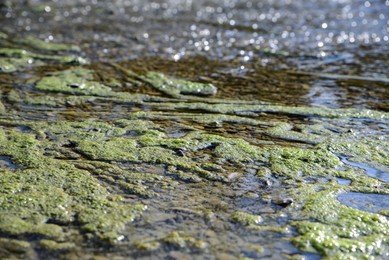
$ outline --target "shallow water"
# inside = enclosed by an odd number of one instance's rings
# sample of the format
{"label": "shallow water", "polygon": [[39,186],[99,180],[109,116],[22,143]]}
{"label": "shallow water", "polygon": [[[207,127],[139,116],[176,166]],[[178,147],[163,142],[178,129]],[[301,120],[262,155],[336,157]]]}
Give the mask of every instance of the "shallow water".
{"label": "shallow water", "polygon": [[365,171],[367,175],[380,180],[384,182],[389,182],[389,173],[379,169],[366,165],[360,163],[349,161],[347,157],[341,157],[342,162],[346,163],[345,164],[360,168],[364,170],[366,170]]}
{"label": "shallow water", "polygon": [[350,207],[352,207],[360,210],[372,212],[376,213],[380,211],[381,210],[388,210],[389,206],[389,197],[388,195],[376,194],[370,194],[350,192],[351,193],[344,193],[338,196],[337,199],[342,203]]}
{"label": "shallow water", "polygon": [[[389,123],[388,114],[389,92],[389,1],[383,1],[246,1],[194,1],[190,0],[144,1],[97,1],[93,0],[73,1],[18,0],[0,4],[0,48],[17,48],[49,56],[33,58],[39,62],[25,64],[13,72],[0,72],[0,90],[4,111],[0,115],[2,135],[11,140],[32,135],[39,144],[31,149],[51,162],[60,162],[77,172],[89,176],[110,195],[116,195],[127,204],[139,203],[148,207],[141,217],[127,223],[113,244],[98,238],[99,232],[88,231],[78,219],[78,204],[68,208],[75,220],[63,223],[45,211],[45,203],[35,211],[48,218],[47,222],[65,228],[66,237],[61,239],[34,233],[13,234],[0,224],[1,238],[27,241],[31,247],[20,251],[8,249],[10,243],[1,241],[0,257],[55,258],[89,258],[93,257],[155,259],[229,259],[244,258],[284,259],[290,256],[304,256],[308,259],[320,259],[322,255],[336,257],[337,249],[309,248],[310,239],[302,246],[293,239],[306,233],[295,224],[306,221],[326,226],[330,230],[341,230],[337,225],[348,225],[352,222],[339,217],[350,213],[347,208],[339,213],[336,198],[344,205],[361,210],[360,214],[387,209],[385,199],[389,191],[387,173],[379,169],[387,166]],[[215,85],[218,91],[211,97],[180,95],[172,96],[139,79],[152,70],[171,77]],[[196,171],[166,161],[151,163],[148,158],[136,159],[126,157],[131,151],[122,151],[116,141],[129,139],[138,144],[130,149],[161,149],[173,158],[188,161],[203,171]],[[54,91],[37,88],[38,82],[66,70],[81,67],[92,70],[92,79],[70,82],[70,90]],[[11,149],[1,146],[0,169],[4,174],[10,171],[28,175],[29,168],[14,160],[15,152],[29,146],[28,142]],[[63,52],[50,51],[25,40],[26,35],[53,43],[71,43],[81,48]],[[303,208],[322,203],[320,192],[331,191],[327,200],[336,205],[331,208],[340,220],[332,222],[332,212],[313,213]],[[77,243],[70,249],[48,249],[40,244],[43,239]],[[113,89],[107,94],[82,92],[88,82],[93,81]],[[86,65],[58,61],[53,55],[76,55],[91,61]],[[237,211],[261,217],[262,222],[249,225],[233,217]],[[122,126],[133,120],[152,126],[145,130],[138,125],[123,132]],[[192,149],[192,145],[206,138],[200,134],[216,135],[216,139]],[[371,253],[381,257],[389,256],[389,245],[385,245]],[[1,192],[1,199],[16,190],[11,180]],[[20,195],[43,187],[27,186],[14,193]],[[90,150],[81,147],[82,141],[95,141],[96,148]],[[8,214],[8,202],[1,202],[0,214]],[[98,154],[99,146],[112,143],[111,147]],[[286,130],[271,130],[283,124],[289,124]],[[61,194],[69,192],[60,185],[56,184]],[[339,251],[354,254],[346,246]],[[138,76],[132,77],[123,70],[130,70]],[[295,106],[306,106],[307,110],[295,110]],[[69,130],[68,123],[81,122]],[[328,235],[332,240],[346,235]],[[358,241],[353,236],[345,238],[352,242]],[[340,162],[334,154],[344,154]],[[223,146],[234,147],[223,153]],[[239,146],[242,139],[249,148]],[[319,240],[314,233],[306,236]],[[356,158],[356,162],[347,161],[349,157]],[[357,110],[327,110],[327,108]],[[37,165],[31,171],[41,170]]]}
{"label": "shallow water", "polygon": [[[68,1],[64,3],[48,1],[6,1],[2,8],[2,29],[14,35],[32,35],[51,42],[71,42],[80,46],[93,61],[123,61],[139,59],[143,67],[163,68],[179,76],[204,77],[213,79],[224,86],[221,93],[237,96],[243,99],[274,101],[290,104],[307,104],[331,107],[369,107],[388,110],[385,104],[389,97],[387,83],[361,80],[327,80],[312,76],[289,75],[286,70],[305,71],[388,78],[389,28],[388,24],[389,6],[388,1],[277,1],[269,0],[258,3],[251,1],[190,1],[132,1],[116,0],[108,3],[91,1]],[[144,57],[150,57],[145,63]]]}

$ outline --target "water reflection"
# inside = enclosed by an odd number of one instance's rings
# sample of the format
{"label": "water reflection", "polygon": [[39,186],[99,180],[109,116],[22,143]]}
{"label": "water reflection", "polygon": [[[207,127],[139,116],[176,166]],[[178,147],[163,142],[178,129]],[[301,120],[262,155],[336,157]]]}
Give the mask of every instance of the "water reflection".
{"label": "water reflection", "polygon": [[389,195],[377,194],[369,194],[353,192],[349,192],[341,194],[336,198],[341,202],[341,203],[347,206],[355,208],[361,210],[376,213],[380,211],[381,210],[387,210],[389,207]]}
{"label": "water reflection", "polygon": [[[247,1],[239,0],[225,1],[221,0],[185,1],[172,0],[156,1],[131,1],[117,0],[108,2],[91,0],[77,1],[61,1],[35,0],[33,1],[6,1],[1,6],[2,17],[1,22],[5,30],[41,34],[44,39],[51,35],[59,40],[63,38],[78,42],[89,42],[95,34],[102,34],[107,36],[99,39],[109,50],[111,39],[120,38],[120,54],[124,57],[162,54],[172,59],[177,59],[187,55],[201,55],[221,59],[235,59],[241,51],[245,51],[247,57],[245,61],[257,58],[256,52],[264,50],[279,51],[315,56],[332,55],[337,52],[347,50],[362,52],[365,49],[354,49],[362,47],[379,52],[387,50],[385,42],[389,42],[388,1],[312,1],[293,1],[285,0]],[[90,51],[98,52],[100,56],[107,57],[108,53],[101,53],[97,48]],[[298,61],[291,58],[286,60],[298,65]],[[109,29],[102,24],[109,23]]]}
{"label": "water reflection", "polygon": [[389,182],[389,173],[384,171],[370,166],[355,162],[352,162],[348,160],[348,157],[340,156],[341,161],[346,164],[349,165],[360,168],[364,170],[368,176],[378,179],[384,182]]}

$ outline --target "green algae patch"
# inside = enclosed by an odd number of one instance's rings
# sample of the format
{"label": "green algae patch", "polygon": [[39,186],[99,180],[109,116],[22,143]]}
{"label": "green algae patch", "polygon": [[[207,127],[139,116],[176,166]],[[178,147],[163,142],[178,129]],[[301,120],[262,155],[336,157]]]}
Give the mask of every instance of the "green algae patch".
{"label": "green algae patch", "polygon": [[262,217],[258,215],[253,215],[248,213],[242,212],[235,212],[232,216],[232,220],[243,225],[247,225],[245,226],[251,225],[258,224],[263,221]]}
{"label": "green algae patch", "polygon": [[45,41],[34,37],[28,36],[28,37],[17,39],[17,42],[21,44],[26,45],[30,47],[39,51],[61,52],[66,52],[73,51],[78,52],[81,50],[78,46],[70,44],[62,43],[57,43]]}
{"label": "green algae patch", "polygon": [[178,231],[174,231],[169,233],[166,237],[162,239],[163,242],[169,245],[179,248],[186,248],[186,247],[190,248],[201,249],[205,249],[207,246],[207,244],[201,240],[195,238],[184,234]]}
{"label": "green algae patch", "polygon": [[34,105],[54,107],[58,107],[60,108],[66,106],[84,106],[92,104],[96,101],[97,97],[95,96],[77,96],[55,97],[46,95],[38,96],[27,96],[20,92],[15,90],[11,90],[7,96],[9,101],[16,103],[21,103],[30,105]]}
{"label": "green algae patch", "polygon": [[343,205],[334,197],[342,191],[333,187],[329,187],[321,191],[316,191],[315,185],[310,185],[300,189],[300,197],[305,199],[303,211],[307,216],[316,220],[315,222],[303,221],[298,221],[293,224],[301,235],[292,239],[296,246],[308,252],[320,253],[330,257],[340,252],[354,254],[382,255],[387,251],[389,244],[389,222],[385,217],[375,214],[354,209]]}
{"label": "green algae patch", "polygon": [[78,169],[71,163],[50,158],[43,155],[44,143],[36,139],[34,134],[21,132],[14,130],[3,130],[0,134],[0,155],[9,156],[20,168],[13,171],[7,170],[1,170],[0,201],[0,228],[1,232],[14,235],[35,234],[58,241],[71,242],[67,241],[67,232],[59,225],[53,223],[68,224],[66,225],[80,223],[82,229],[95,235],[99,238],[114,243],[119,240],[126,224],[131,222],[145,210],[145,206],[138,204],[134,205],[110,200],[110,193],[87,171]]}
{"label": "green algae patch", "polygon": [[27,51],[22,49],[0,48],[0,72],[11,73],[16,71],[21,70],[27,67],[44,65],[42,61],[36,60],[33,54]]}
{"label": "green algae patch", "polygon": [[337,154],[350,157],[350,160],[368,164],[376,167],[385,170],[389,164],[389,143],[383,140],[382,136],[374,136],[366,138],[363,133],[355,134],[357,133],[347,133],[338,138],[334,138],[322,144],[322,146],[331,151]]}
{"label": "green algae patch", "polygon": [[74,243],[68,242],[57,242],[52,240],[42,239],[40,242],[40,244],[44,249],[52,251],[62,251],[74,249],[76,247]]}
{"label": "green algae patch", "polygon": [[209,246],[204,241],[195,238],[191,236],[187,235],[180,231],[172,231],[163,237],[158,239],[143,239],[135,243],[136,249],[143,251],[149,251],[151,252],[160,249],[163,245],[175,248],[176,249],[199,250],[204,250]]}
{"label": "green algae patch", "polygon": [[44,77],[37,82],[35,87],[39,90],[57,92],[67,93],[75,95],[85,95],[108,96],[112,96],[114,93],[111,88],[104,85],[98,82],[93,80],[94,77],[92,71],[86,69],[80,68],[71,69],[54,73],[49,76]]}
{"label": "green algae patch", "polygon": [[[85,209],[81,212],[79,216],[79,221],[86,224],[82,226],[85,230],[92,233],[97,235],[100,239],[105,240],[111,243],[115,243],[125,238],[119,233],[124,231],[126,224],[134,221],[138,217],[145,211],[147,207],[139,204],[133,205],[126,204],[120,205],[110,202],[106,202],[106,205],[101,205],[104,207],[91,208]],[[101,214],[101,210],[103,210],[104,214]]]}
{"label": "green algae patch", "polygon": [[[11,252],[20,253],[24,253],[31,249],[31,245],[29,242],[13,239],[0,238],[0,248],[3,250],[1,251],[5,250]],[[4,253],[0,251],[0,257],[2,257],[2,253]]]}
{"label": "green algae patch", "polygon": [[365,109],[356,109],[352,108],[346,109],[336,109],[312,107],[299,107],[285,106],[270,104],[253,104],[248,102],[238,105],[233,103],[227,102],[219,104],[218,103],[212,104],[198,102],[196,103],[180,103],[175,105],[176,110],[177,109],[200,110],[209,112],[225,114],[241,114],[264,113],[281,113],[295,115],[334,118],[353,118],[362,119],[385,120],[389,120],[389,113]]}
{"label": "green algae patch", "polygon": [[0,114],[2,114],[6,112],[6,109],[3,103],[0,101]]}
{"label": "green algae patch", "polygon": [[64,56],[57,55],[53,55],[41,54],[29,51],[24,49],[12,48],[0,48],[0,72],[10,73],[24,70],[28,68],[40,66],[44,65],[48,62],[51,62],[63,64],[75,64],[79,65],[88,63],[88,61],[79,56],[73,55],[62,55]]}
{"label": "green algae patch", "polygon": [[297,179],[305,175],[324,175],[322,176],[330,175],[341,162],[337,156],[327,150],[321,149],[310,149],[288,148],[281,148],[277,149],[269,149],[269,156],[270,170],[280,176],[286,176],[290,178]]}
{"label": "green algae patch", "polygon": [[[204,193],[204,212],[211,212],[203,218],[218,229],[220,219],[229,220],[248,232],[262,232],[266,235],[273,233],[293,242],[300,250],[320,254],[328,258],[346,257],[383,256],[388,250],[388,221],[382,216],[388,213],[372,214],[344,206],[336,198],[340,193],[353,191],[389,193],[387,184],[365,175],[362,169],[345,165],[341,160],[342,156],[380,168],[389,164],[388,147],[381,130],[365,133],[366,124],[385,124],[389,114],[376,111],[352,109],[332,109],[282,106],[264,103],[197,98],[191,95],[212,95],[212,88],[166,77],[162,74],[151,72],[143,76],[136,75],[136,79],[148,83],[173,98],[165,98],[117,92],[98,80],[99,72],[80,67],[73,67],[66,70],[48,73],[35,82],[35,88],[29,89],[30,85],[19,87],[7,92],[7,110],[20,105],[42,105],[34,111],[45,111],[52,122],[1,120],[3,127],[0,132],[0,156],[4,156],[5,166],[0,171],[0,230],[3,235],[15,238],[35,237],[30,245],[49,251],[78,250],[80,242],[97,239],[100,243],[124,245],[138,239],[130,237],[147,225],[154,228],[148,218],[140,225],[131,226],[130,222],[141,220],[146,208],[142,201],[149,202],[154,213],[156,202],[163,212],[167,203],[189,202],[203,196],[203,187],[210,188],[212,195]],[[133,245],[137,250],[158,252],[172,248],[186,251],[213,250],[206,242],[176,231],[167,234],[165,229],[159,239],[141,241]],[[260,216],[238,211],[241,195],[251,193],[243,198],[250,203],[258,198],[257,207],[266,207]],[[77,122],[64,120],[67,115],[76,115],[88,101],[105,111],[95,111],[76,118]],[[232,202],[231,208],[224,212],[207,208],[208,198]],[[29,53],[15,51],[5,58],[27,57]],[[352,181],[350,185],[338,185],[335,176]],[[293,203],[282,203],[282,195],[287,195]],[[300,233],[292,239],[291,225]],[[270,199],[280,194],[281,202]],[[187,187],[191,192],[179,198]],[[57,108],[43,110],[46,104]],[[186,212],[196,212],[189,205]],[[46,62],[46,60],[31,56],[35,60]],[[276,113],[275,119],[266,113]],[[189,213],[194,216],[205,215]],[[197,111],[211,112],[202,114]]]}
{"label": "green algae patch", "polygon": [[304,142],[312,144],[318,144],[323,142],[328,138],[325,136],[315,134],[298,132],[297,131],[293,131],[291,130],[295,127],[293,125],[286,123],[281,123],[274,127],[267,129],[265,133],[269,136],[286,140],[296,141],[300,142]]}
{"label": "green algae patch", "polygon": [[157,250],[161,247],[161,243],[158,241],[149,241],[145,240],[147,241],[141,241],[137,242],[135,246],[137,250],[144,251],[153,251]]}
{"label": "green algae patch", "polygon": [[206,84],[202,83],[194,82],[168,77],[160,73],[156,72],[148,72],[145,76],[141,77],[144,81],[150,84],[155,88],[160,91],[168,95],[176,98],[180,98],[184,95],[206,96],[215,95],[217,91],[217,88],[211,84]]}

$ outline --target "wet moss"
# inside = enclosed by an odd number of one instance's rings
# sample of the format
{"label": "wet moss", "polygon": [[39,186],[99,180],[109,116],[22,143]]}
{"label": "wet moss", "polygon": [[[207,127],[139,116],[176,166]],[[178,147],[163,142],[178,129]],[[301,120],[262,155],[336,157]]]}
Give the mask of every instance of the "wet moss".
{"label": "wet moss", "polygon": [[[28,234],[33,235],[39,235],[55,239],[63,239],[64,235],[64,232],[61,227],[53,224],[38,224],[33,218],[37,217],[32,215],[28,215],[25,209],[24,214],[27,218],[29,217],[31,219],[25,220],[16,216],[11,213],[9,209],[7,213],[0,214],[0,218],[1,222],[0,227],[1,232],[13,235],[24,235]],[[23,203],[24,204],[28,203],[28,200]],[[30,211],[34,214],[36,212]],[[5,210],[3,207],[3,212]],[[33,220],[33,222],[29,221]]]}
{"label": "wet moss", "polygon": [[78,65],[83,64],[87,64],[88,61],[79,56],[73,55],[66,55],[62,56],[56,55],[48,55],[31,52],[23,49],[15,48],[0,48],[0,72],[10,73],[24,70],[28,68],[40,66],[44,65],[47,62],[54,62],[64,64],[74,64]]}
{"label": "wet moss", "polygon": [[199,110],[217,113],[226,114],[256,113],[280,113],[305,116],[315,116],[331,118],[357,118],[362,119],[385,120],[389,120],[389,115],[388,113],[365,109],[356,109],[352,108],[344,109],[319,108],[313,107],[301,107],[283,106],[279,105],[258,103],[259,104],[246,103],[242,102],[239,106],[233,103],[228,102],[211,104],[203,103],[197,102],[199,103],[183,103],[175,104],[175,108],[178,109]]}
{"label": "wet moss", "polygon": [[339,158],[329,151],[322,149],[311,149],[289,148],[278,148],[274,149],[269,149],[269,157],[270,168],[272,172],[279,176],[283,176],[295,179],[298,179],[303,176],[310,175],[322,176],[331,175],[334,170],[342,163]]}
{"label": "wet moss", "polygon": [[294,131],[292,131],[293,127],[293,125],[286,123],[282,123],[266,130],[266,134],[273,137],[288,140],[295,141],[304,142],[312,144],[319,144],[325,141],[326,137],[324,136],[307,133],[303,133]]}
{"label": "wet moss", "polygon": [[163,242],[169,245],[179,248],[186,248],[205,249],[207,246],[207,244],[201,240],[192,237],[187,235],[185,235],[181,232],[177,231],[174,231],[169,233],[166,237],[162,239]]}
{"label": "wet moss", "polygon": [[232,216],[232,220],[243,225],[247,225],[245,226],[251,225],[258,224],[263,221],[262,217],[258,215],[253,215],[248,213],[242,212],[235,212]]}
{"label": "wet moss", "polygon": [[278,233],[282,233],[285,234],[290,233],[290,231],[288,227],[281,227],[265,225],[250,225],[246,227],[249,229],[259,231],[266,231]]}
{"label": "wet moss", "polygon": [[54,73],[49,76],[44,77],[37,82],[35,87],[40,90],[47,91],[67,93],[77,95],[85,95],[108,96],[113,96],[114,94],[111,88],[104,85],[98,82],[93,80],[93,75],[92,71],[86,69],[80,68],[74,68]]}
{"label": "wet moss", "polygon": [[[292,239],[296,246],[307,252],[319,253],[328,258],[352,256],[361,257],[369,254],[383,256],[388,247],[388,222],[382,215],[364,212],[344,206],[335,197],[344,191],[379,192],[388,194],[388,185],[362,174],[360,170],[345,166],[336,155],[352,156],[359,161],[382,167],[388,164],[388,146],[379,135],[374,132],[365,137],[362,131],[347,132],[347,121],[362,122],[367,118],[385,123],[388,118],[387,113],[354,109],[329,109],[302,107],[290,107],[264,103],[195,98],[191,83],[170,79],[160,74],[145,74],[154,79],[140,79],[156,85],[172,84],[173,89],[160,90],[174,98],[164,98],[118,92],[99,82],[92,70],[78,67],[48,74],[37,81],[34,89],[25,96],[20,90],[10,91],[8,95],[11,105],[26,104],[40,104],[61,107],[76,103],[108,101],[117,104],[139,104],[156,111],[146,111],[109,116],[101,115],[102,120],[87,120],[72,122],[61,119],[54,122],[1,121],[3,127],[0,132],[0,155],[9,158],[16,167],[1,169],[0,196],[0,231],[4,234],[23,237],[30,235],[37,236],[39,246],[48,250],[65,250],[81,236],[97,238],[112,244],[125,240],[126,225],[141,216],[146,207],[130,200],[164,196],[163,191],[175,192],[185,182],[208,185],[212,181],[229,182],[228,177],[240,176],[227,189],[224,183],[213,183],[220,194],[229,193],[239,185],[246,185],[244,171],[248,169],[261,180],[276,180],[274,191],[292,198],[293,204],[283,205],[268,198],[267,204],[293,216],[296,221],[292,223],[300,234]],[[205,249],[206,243],[180,232],[173,232],[162,238],[135,245],[138,250],[156,250],[166,248]],[[276,226],[256,225],[263,219],[272,218],[267,214],[260,216],[236,211],[231,217],[233,221],[243,224],[246,229],[283,233],[278,235],[286,236],[290,226]],[[270,116],[266,117],[261,112],[301,115],[307,120],[302,123],[282,123]],[[267,138],[284,141],[284,146],[268,145],[254,145],[247,136],[265,133]],[[239,133],[227,136],[222,127],[229,124],[244,125],[248,130],[244,137],[238,137]],[[175,138],[168,129],[171,121],[185,131]],[[163,170],[154,172],[142,169],[136,170],[134,165],[141,166],[150,165]],[[14,50],[7,58],[26,57],[31,54]],[[351,185],[338,185],[333,177],[345,178],[352,181]],[[29,56],[36,60],[46,60],[41,56]],[[271,184],[265,182],[266,192],[271,190]],[[199,115],[198,109],[212,113]],[[22,126],[28,126],[28,131],[17,130]],[[259,114],[267,121],[256,120]],[[116,116],[130,118],[115,120]],[[215,217],[207,217],[211,223]],[[249,184],[258,184],[256,179]]]}
{"label": "wet moss", "polygon": [[110,194],[88,171],[77,169],[73,164],[43,156],[42,142],[38,141],[33,133],[24,133],[14,130],[1,131],[0,138],[0,154],[11,157],[14,163],[21,167],[15,171],[3,170],[2,173],[0,195],[0,230],[5,233],[16,235],[31,234],[39,235],[56,240],[66,240],[66,232],[58,225],[49,223],[61,223],[65,224],[80,223],[85,231],[90,232],[100,238],[107,240],[112,243],[116,242],[124,228],[125,224],[130,223],[145,210],[145,206],[127,204],[109,199]]}
{"label": "wet moss", "polygon": [[293,239],[293,242],[299,247],[305,251],[323,254],[327,256],[331,256],[340,252],[347,253],[356,253],[374,255],[380,255],[388,249],[389,222],[386,218],[379,215],[350,208],[341,204],[335,197],[342,190],[327,185],[327,189],[316,191],[317,187],[314,185],[306,186],[299,191],[301,192],[299,196],[305,200],[303,211],[306,215],[316,220],[315,222],[301,221],[293,223],[301,235]]}
{"label": "wet moss", "polygon": [[[29,242],[13,239],[0,238],[0,247],[2,250],[6,250],[10,252],[20,253],[24,253],[31,249],[31,245]],[[4,257],[1,254],[3,252],[0,252],[0,256],[0,257]]]}
{"label": "wet moss", "polygon": [[345,156],[351,157],[350,159],[351,161],[355,160],[361,163],[365,163],[379,168],[386,169],[385,165],[389,165],[389,160],[388,156],[389,152],[389,146],[388,142],[383,141],[382,136],[378,136],[366,138],[363,133],[357,134],[347,133],[337,138],[334,138],[322,144],[322,146],[334,153]]}
{"label": "wet moss", "polygon": [[74,248],[75,248],[75,244],[70,242],[58,242],[51,240],[43,239],[39,242],[42,247],[43,248],[50,251],[59,251],[70,250]]}
{"label": "wet moss", "polygon": [[0,114],[2,114],[6,112],[6,109],[3,103],[0,101]]}
{"label": "wet moss", "polygon": [[197,250],[205,250],[208,245],[203,241],[187,235],[180,231],[172,231],[163,237],[159,239],[144,239],[135,243],[136,249],[144,251],[154,251],[160,249],[162,245],[167,245],[171,247],[180,249]]}
{"label": "wet moss", "polygon": [[144,76],[140,78],[152,85],[156,89],[170,96],[174,97],[179,98],[183,95],[193,95],[208,96],[216,94],[217,88],[211,84],[206,84],[194,82],[178,79],[171,78],[157,72],[149,72]]}
{"label": "wet moss", "polygon": [[18,39],[17,40],[18,43],[29,46],[30,47],[39,51],[61,52],[66,52],[73,51],[78,52],[81,50],[78,46],[70,44],[62,43],[57,43],[45,41],[34,37],[28,36],[27,37]]}
{"label": "wet moss", "polygon": [[157,250],[161,247],[161,243],[158,241],[139,241],[141,242],[137,242],[135,246],[137,250],[146,251],[153,251]]}
{"label": "wet moss", "polygon": [[56,97],[46,95],[38,96],[27,96],[22,93],[15,90],[11,90],[8,94],[8,98],[10,102],[17,103],[22,103],[30,105],[35,105],[55,107],[74,106],[80,106],[93,104],[96,100],[96,96],[78,96]]}

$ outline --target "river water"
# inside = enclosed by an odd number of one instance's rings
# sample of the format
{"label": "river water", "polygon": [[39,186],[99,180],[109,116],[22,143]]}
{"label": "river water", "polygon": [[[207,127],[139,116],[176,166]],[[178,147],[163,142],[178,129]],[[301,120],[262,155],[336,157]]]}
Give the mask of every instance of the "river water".
{"label": "river water", "polygon": [[[12,140],[11,134],[33,135],[37,143],[37,153],[88,173],[110,195],[115,194],[131,205],[137,203],[148,206],[141,217],[119,229],[119,224],[106,224],[121,233],[114,242],[107,242],[108,231],[92,231],[85,227],[78,202],[68,208],[73,220],[61,221],[37,199],[33,211],[48,218],[40,223],[10,209],[8,195],[11,191],[6,180],[0,196],[0,221],[11,214],[34,225],[53,224],[60,226],[67,235],[60,238],[30,230],[17,232],[0,224],[0,257],[29,258],[132,259],[319,259],[323,256],[338,257],[342,251],[348,256],[362,257],[371,253],[383,258],[389,255],[388,237],[375,226],[359,236],[342,234],[330,213],[311,213],[309,208],[324,202],[318,198],[312,203],[315,192],[325,194],[334,204],[323,204],[330,211],[340,207],[339,223],[343,223],[345,214],[376,214],[377,221],[388,228],[388,201],[389,76],[389,1],[313,0],[269,0],[261,1],[225,0],[116,0],[112,1],[2,0],[0,4],[0,57],[8,57],[3,49],[22,49],[45,56],[32,55],[32,60],[9,72],[0,64],[0,85],[4,110],[1,115],[2,134]],[[153,88],[145,75],[152,70],[171,77],[215,85],[218,91],[211,98],[184,94],[172,95],[160,88]],[[304,245],[293,239],[307,232],[300,223],[320,223],[337,235],[327,235],[337,243],[339,238],[368,240],[369,236],[382,236],[383,246],[370,251],[341,245],[340,249],[327,241],[303,239]],[[1,140],[0,169],[3,174],[28,173],[30,165],[19,161],[15,149],[25,150],[23,145],[8,146]],[[88,62],[59,62],[60,51],[53,51],[26,39],[39,39],[47,43],[68,43],[78,48],[64,51],[66,55],[76,55]],[[154,151],[145,157],[133,158],[116,143],[135,139],[134,150],[146,148]],[[68,89],[40,88],[38,83],[58,76]],[[87,68],[95,74],[90,78],[82,71],[69,81],[61,72],[80,67]],[[178,160],[178,164],[167,159],[150,159],[160,149]],[[97,82],[109,86],[114,92],[94,92]],[[257,222],[235,216],[241,212],[260,217]],[[142,121],[148,129],[124,123],[135,119]],[[56,182],[55,186],[76,201],[76,196]],[[42,189],[38,184],[32,188],[21,188],[16,194]],[[28,246],[11,246],[14,240],[28,242]],[[206,174],[220,171],[224,181]],[[64,247],[48,247],[45,238]],[[187,158],[196,170],[179,163]],[[293,110],[297,107],[317,109],[311,111]],[[259,155],[253,149],[270,150]],[[96,143],[91,151],[86,140]],[[96,84],[84,92],[91,80]],[[271,130],[289,125],[285,131]],[[225,152],[218,147],[235,147]],[[316,158],[317,154],[327,159],[323,162]],[[246,154],[234,153],[241,148]],[[41,166],[30,166],[38,172]],[[371,168],[381,177],[370,173]],[[287,160],[298,159],[298,164]],[[137,190],[127,185],[142,187]]]}

